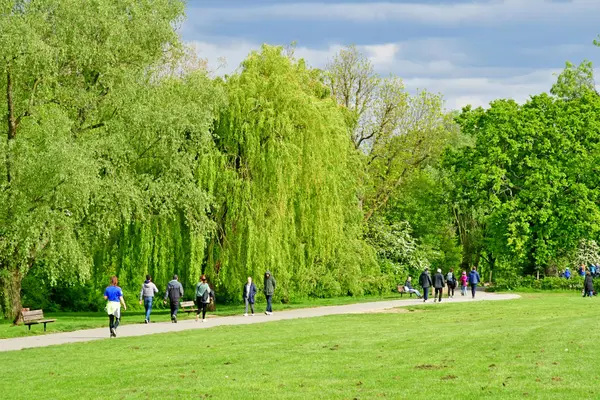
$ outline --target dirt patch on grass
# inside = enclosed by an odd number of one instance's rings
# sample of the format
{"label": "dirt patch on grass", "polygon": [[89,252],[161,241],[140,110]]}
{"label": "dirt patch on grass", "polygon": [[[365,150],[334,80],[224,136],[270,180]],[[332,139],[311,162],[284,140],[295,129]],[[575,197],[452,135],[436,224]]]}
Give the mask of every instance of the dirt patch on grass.
{"label": "dirt patch on grass", "polygon": [[413,309],[409,309],[402,307],[397,307],[399,308],[394,308],[378,310],[369,311],[366,313],[393,313],[391,314],[400,313],[408,313],[419,312],[423,312],[424,310]]}
{"label": "dirt patch on grass", "polygon": [[419,365],[415,366],[416,369],[425,370],[438,370],[443,369],[448,367],[445,365],[440,365],[422,364],[424,365]]}

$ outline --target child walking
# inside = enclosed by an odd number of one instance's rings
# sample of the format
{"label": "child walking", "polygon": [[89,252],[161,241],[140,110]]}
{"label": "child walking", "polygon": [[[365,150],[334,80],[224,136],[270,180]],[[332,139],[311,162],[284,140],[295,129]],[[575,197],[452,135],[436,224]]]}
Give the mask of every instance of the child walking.
{"label": "child walking", "polygon": [[466,295],[468,286],[468,278],[466,272],[467,271],[463,271],[460,279],[461,283],[461,295],[464,296]]}

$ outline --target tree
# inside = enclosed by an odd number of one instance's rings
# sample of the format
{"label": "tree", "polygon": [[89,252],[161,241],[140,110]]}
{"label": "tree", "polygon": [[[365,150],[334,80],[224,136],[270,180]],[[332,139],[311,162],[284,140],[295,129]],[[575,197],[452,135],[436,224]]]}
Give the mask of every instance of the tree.
{"label": "tree", "polygon": [[[564,71],[559,74],[556,82],[552,87],[550,92],[554,95],[563,98],[575,98],[583,95],[588,91],[600,96],[600,94],[596,88],[593,66],[592,62],[588,60],[584,60],[577,66],[567,60]],[[594,40],[593,45],[600,47],[600,40]]]}
{"label": "tree", "polygon": [[329,92],[320,79],[319,71],[308,68],[304,62],[284,54],[281,47],[263,46],[260,52],[253,52],[243,63],[240,72],[226,78],[224,85],[228,95],[228,108],[223,111],[215,132],[215,142],[220,154],[216,176],[211,178],[207,190],[219,201],[212,212],[217,225],[217,234],[208,245],[206,274],[216,282],[218,291],[230,300],[239,300],[239,285],[248,276],[261,277],[268,268],[277,276],[279,299],[286,301],[295,296],[327,296],[343,294],[358,294],[370,289],[373,281],[380,276],[374,268],[372,252],[361,240],[361,214],[355,198],[356,188],[353,184],[354,166],[352,146],[348,138],[343,112],[329,96]]}
{"label": "tree", "polygon": [[[165,194],[169,188],[178,187],[176,198],[189,198],[197,189],[188,191],[175,184],[166,184],[163,173],[173,176],[182,172],[182,158],[172,158],[182,141],[171,139],[185,137],[182,126],[154,125],[145,103],[137,100],[160,95],[153,94],[152,75],[165,64],[165,50],[173,50],[180,46],[179,38],[174,28],[182,18],[184,6],[182,2],[170,0],[80,2],[75,0],[2,1],[0,8],[0,63],[2,71],[0,87],[5,94],[0,101],[0,107],[5,110],[5,140],[0,150],[4,162],[1,169],[0,194],[0,273],[4,314],[12,318],[19,316],[21,281],[35,263],[43,264],[45,273],[54,281],[59,278],[84,279],[90,276],[92,248],[96,241],[110,236],[116,229],[144,215],[172,215],[176,207]],[[183,211],[191,222],[203,209],[198,200],[190,202],[199,208],[184,207]]]}
{"label": "tree", "polygon": [[524,266],[524,272],[531,273],[542,270],[553,261],[574,249],[582,238],[597,234],[600,214],[596,205],[598,201],[597,189],[600,184],[598,172],[600,129],[600,98],[591,92],[566,101],[545,95],[533,96],[524,106],[509,100],[494,101],[488,110],[465,108],[458,120],[464,132],[476,138],[476,146],[446,153],[447,165],[453,173],[459,200],[480,213],[475,215],[485,229],[485,250],[489,255],[509,257]]}
{"label": "tree", "polygon": [[324,79],[338,103],[347,111],[347,117],[350,134],[354,147],[362,152],[367,177],[365,181],[361,202],[364,208],[365,220],[369,220],[375,212],[386,206],[390,198],[412,172],[433,162],[441,155],[442,151],[456,136],[458,132],[450,115],[445,113],[441,96],[422,91],[411,96],[405,90],[402,80],[396,77],[381,78],[375,73],[371,62],[354,45],[340,51],[328,66]]}

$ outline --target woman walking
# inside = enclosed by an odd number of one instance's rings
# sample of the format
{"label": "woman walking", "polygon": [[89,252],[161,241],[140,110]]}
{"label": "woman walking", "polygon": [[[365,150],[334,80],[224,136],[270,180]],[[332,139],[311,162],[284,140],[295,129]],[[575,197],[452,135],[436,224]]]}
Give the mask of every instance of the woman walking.
{"label": "woman walking", "polygon": [[107,300],[106,310],[109,317],[109,323],[110,337],[116,337],[116,331],[120,323],[120,318],[121,316],[120,311],[121,303],[125,312],[126,306],[123,296],[122,290],[118,285],[118,278],[114,275],[111,279],[110,284],[105,290],[104,295],[104,299]]}
{"label": "woman walking", "polygon": [[457,282],[453,272],[453,271],[452,267],[447,274],[446,278],[448,289],[448,298],[453,298],[455,289],[457,284]]}
{"label": "woman walking", "polygon": [[140,304],[144,303],[145,311],[145,322],[147,325],[150,321],[150,316],[152,309],[154,294],[158,293],[158,289],[154,283],[152,282],[151,275],[146,275],[146,279],[142,286],[140,294]]}
{"label": "woman walking", "polygon": [[196,286],[196,303],[197,307],[196,316],[196,322],[198,322],[200,313],[202,310],[202,322],[205,322],[205,318],[207,307],[210,303],[213,297],[213,294],[207,282],[207,279],[205,275],[201,275],[200,282]]}
{"label": "woman walking", "polygon": [[244,286],[243,291],[243,296],[245,304],[245,311],[244,316],[248,316],[248,310],[249,304],[251,309],[251,316],[254,316],[254,312],[255,296],[257,292],[257,287],[253,282],[251,277],[247,277],[247,282]]}

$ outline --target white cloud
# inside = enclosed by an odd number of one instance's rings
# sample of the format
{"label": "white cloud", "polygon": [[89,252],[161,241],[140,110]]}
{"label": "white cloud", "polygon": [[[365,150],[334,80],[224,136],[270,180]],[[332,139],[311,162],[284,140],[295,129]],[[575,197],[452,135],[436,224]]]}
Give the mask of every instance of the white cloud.
{"label": "white cloud", "polygon": [[[532,95],[549,91],[556,78],[555,74],[561,69],[537,69],[486,67],[472,67],[461,65],[460,61],[464,55],[449,47],[437,57],[422,56],[430,53],[422,43],[427,43],[432,49],[441,46],[433,40],[424,41],[378,44],[359,47],[361,51],[371,59],[377,72],[383,75],[392,73],[403,78],[408,91],[425,90],[443,95],[448,109],[459,109],[468,104],[486,107],[493,99],[504,98],[524,102]],[[207,58],[213,69],[217,66],[219,57],[227,57],[227,67],[217,71],[218,75],[232,73],[252,50],[260,49],[260,44],[233,40],[217,44],[202,42],[192,42],[201,57]],[[294,54],[299,58],[304,58],[310,66],[324,68],[327,63],[340,49],[342,45],[333,45],[323,49],[315,49],[304,47],[297,47]],[[422,52],[420,56],[414,57],[416,49]],[[451,60],[443,58],[448,55]]]}
{"label": "white cloud", "polygon": [[452,25],[462,23],[487,24],[519,21],[546,20],[559,20],[564,21],[570,18],[594,18],[600,10],[600,0],[572,0],[568,1],[536,0],[489,0],[463,2],[428,4],[412,2],[401,3],[393,2],[328,3],[322,2],[305,2],[257,6],[212,8],[189,8],[188,14],[192,20],[200,20],[204,23],[215,21],[279,20],[283,19],[294,20],[341,20],[357,22],[402,21]]}

